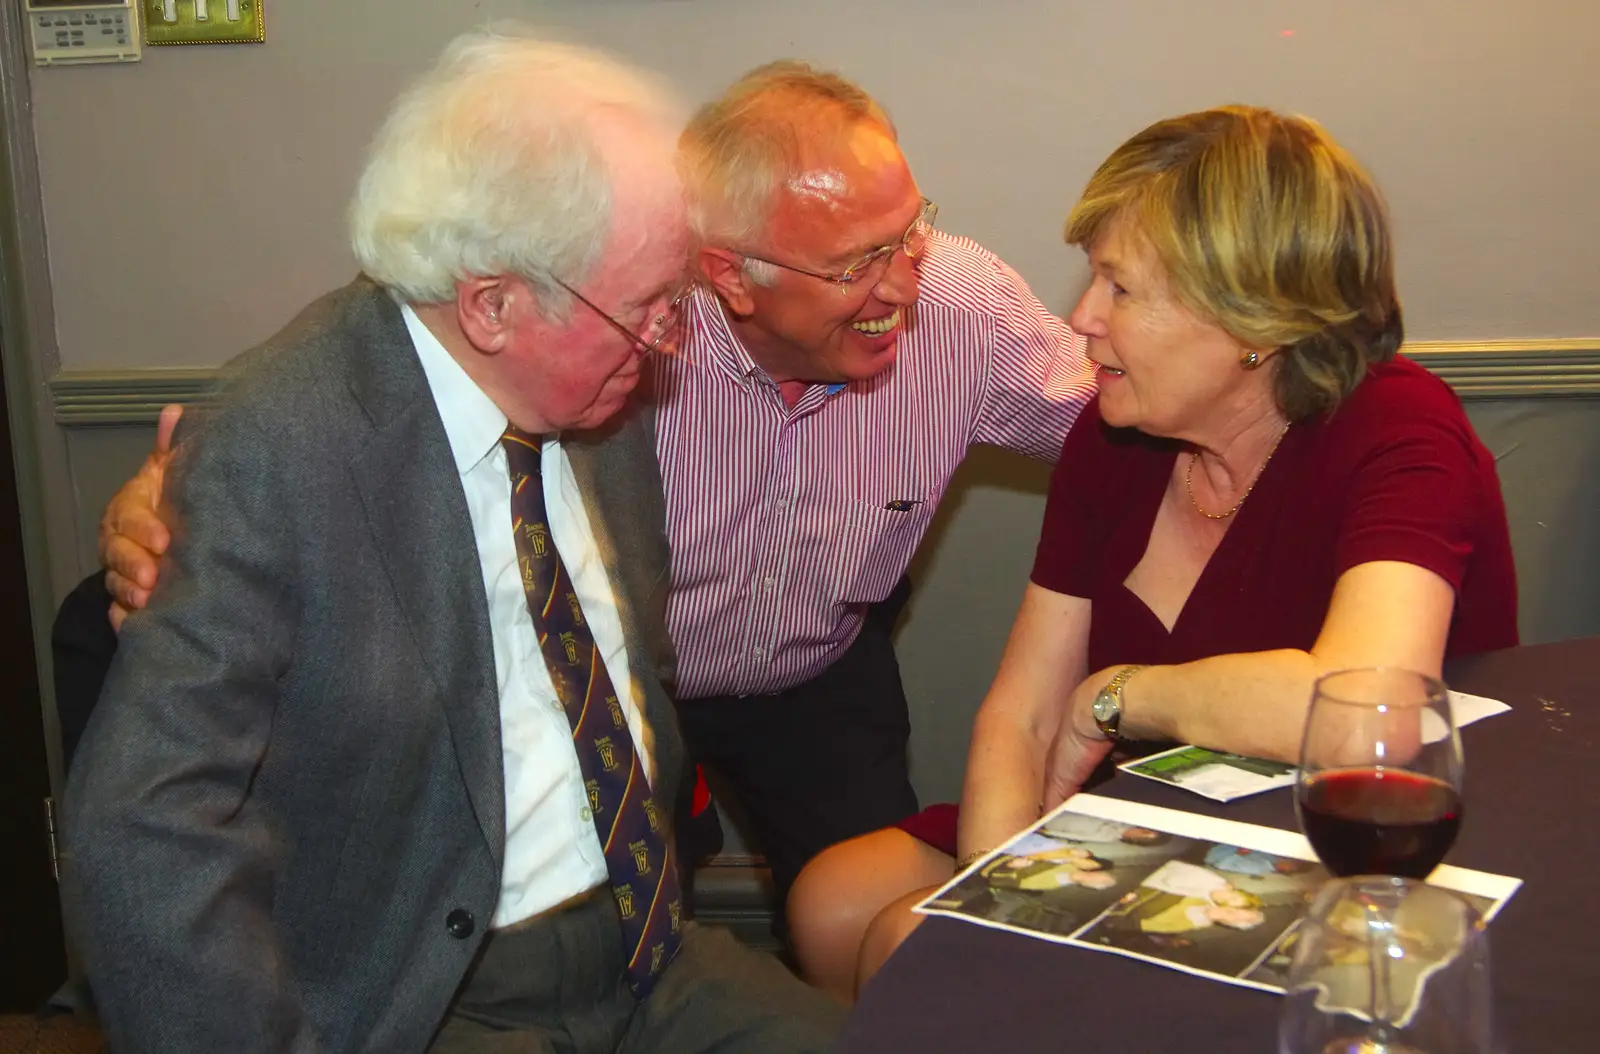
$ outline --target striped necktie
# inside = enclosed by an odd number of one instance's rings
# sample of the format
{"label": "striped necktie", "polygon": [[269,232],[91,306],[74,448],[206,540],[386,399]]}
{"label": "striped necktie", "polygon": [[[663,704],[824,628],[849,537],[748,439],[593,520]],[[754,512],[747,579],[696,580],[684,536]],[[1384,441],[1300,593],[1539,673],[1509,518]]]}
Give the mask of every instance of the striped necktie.
{"label": "striped necktie", "polygon": [[557,552],[548,525],[541,474],[541,440],[512,426],[502,438],[512,481],[511,511],[523,586],[543,657],[572,729],[572,741],[586,787],[590,809],[603,850],[629,956],[627,972],[634,995],[643,1000],[679,948],[683,898],[667,832],[667,815],[652,793],[614,687],[582,611],[574,585]]}

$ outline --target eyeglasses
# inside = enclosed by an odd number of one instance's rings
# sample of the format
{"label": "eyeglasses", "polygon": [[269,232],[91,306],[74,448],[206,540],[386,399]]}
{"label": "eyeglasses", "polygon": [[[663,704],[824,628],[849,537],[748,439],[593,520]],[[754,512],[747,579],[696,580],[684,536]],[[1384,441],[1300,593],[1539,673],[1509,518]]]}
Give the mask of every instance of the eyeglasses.
{"label": "eyeglasses", "polygon": [[851,286],[863,282],[875,284],[882,276],[896,251],[902,251],[913,260],[919,257],[925,249],[928,238],[935,225],[938,213],[938,204],[923,197],[921,211],[899,241],[873,249],[845,270],[837,273],[818,272],[773,260],[748,254],[741,254],[746,259],[760,262],[829,282],[839,286],[842,293],[848,294]]}
{"label": "eyeglasses", "polygon": [[[558,277],[551,275],[551,280],[601,318],[614,329],[623,335],[646,355],[658,351],[670,351],[675,349],[678,335],[681,329],[683,307],[692,292],[692,284],[677,294],[663,311],[655,315],[643,335],[637,334]],[[654,333],[654,339],[646,338]]]}

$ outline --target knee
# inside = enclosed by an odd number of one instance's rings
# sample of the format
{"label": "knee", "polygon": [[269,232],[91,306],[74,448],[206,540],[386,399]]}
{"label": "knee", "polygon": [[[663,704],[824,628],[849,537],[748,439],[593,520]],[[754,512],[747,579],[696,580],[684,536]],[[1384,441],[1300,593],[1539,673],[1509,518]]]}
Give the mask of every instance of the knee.
{"label": "knee", "polygon": [[831,990],[837,986],[825,982],[837,962],[847,960],[852,963],[863,932],[882,904],[872,902],[862,877],[870,873],[875,855],[872,834],[828,848],[808,863],[797,877],[789,893],[786,905],[790,936],[799,964],[807,979]]}
{"label": "knee", "polygon": [[867,926],[861,944],[857,965],[856,987],[858,991],[882,966],[905,940],[922,922],[924,917],[911,909],[933,891],[931,887],[907,895],[891,903],[876,915]]}
{"label": "knee", "polygon": [[950,878],[951,860],[898,829],[888,829],[847,841],[826,850],[806,866],[792,888],[787,905],[791,939],[802,974],[808,981],[848,1001],[854,998],[863,942],[869,926],[881,912],[913,891]]}

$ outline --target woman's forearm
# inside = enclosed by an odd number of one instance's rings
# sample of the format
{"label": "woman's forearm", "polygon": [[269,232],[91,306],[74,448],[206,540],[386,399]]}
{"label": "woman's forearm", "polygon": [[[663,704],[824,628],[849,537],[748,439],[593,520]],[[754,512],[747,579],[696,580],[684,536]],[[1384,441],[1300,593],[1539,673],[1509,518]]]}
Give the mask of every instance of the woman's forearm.
{"label": "woman's forearm", "polygon": [[958,862],[973,853],[990,850],[1038,818],[1047,744],[1007,714],[985,714],[980,711],[969,752],[958,826]]}
{"label": "woman's forearm", "polygon": [[1249,755],[1295,761],[1315,678],[1333,670],[1370,666],[1397,666],[1437,676],[1444,656],[1455,596],[1448,582],[1429,570],[1399,562],[1372,562],[1347,570],[1337,583],[1325,622],[1311,650],[1280,650],[1215,656],[1180,665],[1152,667],[1133,676],[1124,690],[1123,732],[1134,737],[1168,739]]}
{"label": "woman's forearm", "polygon": [[1131,738],[1173,740],[1248,755],[1295,762],[1313,683],[1319,671],[1317,661],[1307,651],[1286,650],[1218,656],[1180,665],[1150,667],[1133,677],[1124,691],[1121,733]]}
{"label": "woman's forearm", "polygon": [[1089,601],[1028,584],[995,679],[977,714],[968,758],[958,828],[958,861],[973,853],[990,849],[1039,816],[1048,750],[1061,723],[1072,690],[1084,673],[1090,606]]}

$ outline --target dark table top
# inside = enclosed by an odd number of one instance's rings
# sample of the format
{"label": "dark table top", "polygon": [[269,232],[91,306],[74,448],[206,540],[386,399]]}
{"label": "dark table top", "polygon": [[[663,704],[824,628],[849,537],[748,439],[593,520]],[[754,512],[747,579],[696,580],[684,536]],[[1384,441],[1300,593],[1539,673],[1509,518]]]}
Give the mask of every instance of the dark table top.
{"label": "dark table top", "polygon": [[[1447,665],[1446,678],[1454,689],[1506,701],[1513,710],[1463,729],[1466,769],[1464,824],[1447,863],[1525,879],[1490,929],[1499,1028],[1509,1049],[1520,1052],[1561,1052],[1600,1047],[1600,786],[1600,637],[1478,655]],[[1196,977],[1149,963],[1061,945],[939,917],[929,917],[866,988],[838,1049],[847,1052],[990,1050],[1019,1043],[1025,1049],[1080,1050],[1103,1054],[1154,1054],[1165,1051],[1272,1052],[1281,996]],[[1161,783],[1120,774],[1095,793],[1257,824],[1297,830],[1291,791],[1285,788],[1222,805]]]}

